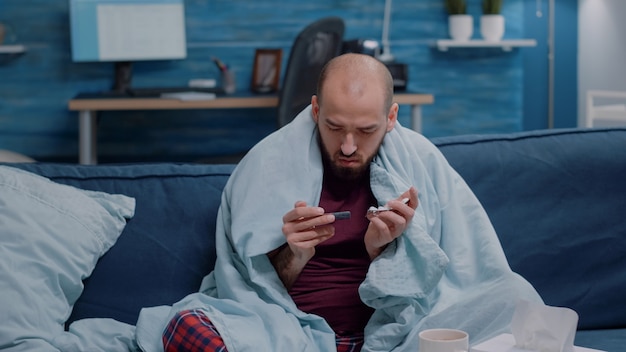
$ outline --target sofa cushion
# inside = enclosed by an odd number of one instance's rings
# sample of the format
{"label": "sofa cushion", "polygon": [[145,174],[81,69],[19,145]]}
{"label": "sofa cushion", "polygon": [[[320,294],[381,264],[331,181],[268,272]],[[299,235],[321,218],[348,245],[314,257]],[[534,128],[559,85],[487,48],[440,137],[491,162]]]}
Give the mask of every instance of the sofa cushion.
{"label": "sofa cushion", "polygon": [[211,271],[215,262],[215,222],[223,188],[234,166],[230,165],[139,164],[125,165],[104,165],[90,166],[36,163],[15,165],[48,177],[58,182],[72,185],[86,189],[125,194],[136,199],[135,214],[116,243],[100,260],[92,274],[85,282],[84,292],[76,303],[68,324],[77,319],[95,317],[111,318],[134,325],[141,308],[174,303],[190,293],[198,291],[202,278]]}
{"label": "sofa cushion", "polygon": [[626,328],[620,329],[610,329],[588,330],[579,330],[576,334],[574,344],[577,346],[591,348],[599,350],[612,352],[615,351],[623,351],[626,344]]}
{"label": "sofa cushion", "polygon": [[624,212],[626,208],[626,128],[609,129],[579,129],[549,130],[499,135],[445,137],[434,140],[453,166],[466,180],[486,209],[500,238],[511,267],[531,282],[548,305],[571,307],[579,314],[579,328],[594,329],[626,326],[626,307],[624,303],[626,260],[626,224]]}
{"label": "sofa cushion", "polygon": [[19,350],[53,350],[53,341],[64,329],[64,325],[83,289],[82,280],[89,276],[96,265],[97,260],[115,243],[126,224],[126,219],[133,216],[135,201],[127,196],[80,190],[73,187],[57,184],[43,177],[10,167],[0,165],[0,260],[0,316],[2,320],[0,327],[0,349],[13,347]]}

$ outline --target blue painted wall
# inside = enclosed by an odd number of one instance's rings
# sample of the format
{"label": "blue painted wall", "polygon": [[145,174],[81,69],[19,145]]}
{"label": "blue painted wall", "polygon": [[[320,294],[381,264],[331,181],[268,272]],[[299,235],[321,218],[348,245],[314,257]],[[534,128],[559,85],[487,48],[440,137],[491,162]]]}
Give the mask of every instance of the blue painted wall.
{"label": "blue painted wall", "polygon": [[[77,92],[106,90],[111,86],[113,65],[108,63],[72,63],[70,55],[68,0],[1,0],[0,5],[0,22],[9,23],[14,33],[11,40],[26,45],[28,51],[20,56],[0,56],[0,148],[20,152],[41,160],[61,160],[75,162],[77,158],[77,115],[67,110],[67,103]],[[441,53],[431,45],[436,39],[447,38],[447,19],[442,0],[397,0],[393,2],[392,24],[390,34],[392,52],[396,60],[409,65],[409,90],[435,94],[435,104],[424,108],[423,134],[429,137],[469,133],[491,133],[524,130],[524,79],[523,48],[507,52],[497,49],[453,49]],[[283,70],[293,40],[299,31],[312,21],[325,16],[341,16],[346,22],[346,39],[365,38],[379,40],[381,35],[384,0],[320,0],[308,3],[294,0],[272,1],[238,0],[186,0],[186,11],[188,58],[182,61],[142,62],[134,64],[133,86],[185,85],[189,79],[218,77],[218,71],[209,58],[217,55],[235,72],[238,90],[249,89],[255,48],[283,48]],[[223,155],[242,153],[275,129],[274,109],[232,110],[142,111],[100,113],[99,153],[101,161],[185,160],[200,161]],[[503,11],[506,21],[506,38],[525,38],[524,0],[505,0]],[[474,38],[479,38],[478,21],[481,0],[469,0],[469,11],[475,18]],[[401,107],[400,123],[409,125],[409,107]]]}
{"label": "blue painted wall", "polygon": [[528,37],[536,38],[538,46],[524,49],[522,53],[524,70],[523,85],[524,116],[523,123],[524,130],[530,130],[548,128],[549,122],[549,69],[548,22],[549,10],[548,1],[525,1],[524,6],[525,15],[524,20],[525,35]]}
{"label": "blue painted wall", "polygon": [[558,128],[574,127],[578,125],[578,105],[577,101],[578,93],[578,1],[564,0],[555,0],[555,52],[554,93],[554,122],[553,127]]}
{"label": "blue painted wall", "polygon": [[[522,53],[524,69],[523,89],[523,104],[524,108],[523,123],[524,130],[529,130],[553,127],[558,128],[577,127],[578,61],[578,2],[570,0],[554,0],[554,46],[551,54],[548,46],[550,30],[548,20],[550,13],[549,1],[525,2],[524,30],[526,37],[536,38],[538,43],[536,47],[524,49]],[[548,85],[550,73],[553,77],[553,86]],[[550,72],[550,55],[553,61],[553,73]],[[552,89],[552,105],[549,101],[550,89]]]}

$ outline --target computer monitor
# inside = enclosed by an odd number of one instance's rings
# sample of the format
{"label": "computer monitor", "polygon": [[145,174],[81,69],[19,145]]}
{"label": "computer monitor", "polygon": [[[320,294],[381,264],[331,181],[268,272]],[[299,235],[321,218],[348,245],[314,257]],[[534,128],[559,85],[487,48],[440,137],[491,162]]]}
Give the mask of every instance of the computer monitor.
{"label": "computer monitor", "polygon": [[123,92],[130,88],[132,73],[132,62],[148,60],[169,60],[186,58],[186,43],[184,9],[184,0],[69,0],[70,8],[71,47],[73,62],[115,62],[114,91]]}

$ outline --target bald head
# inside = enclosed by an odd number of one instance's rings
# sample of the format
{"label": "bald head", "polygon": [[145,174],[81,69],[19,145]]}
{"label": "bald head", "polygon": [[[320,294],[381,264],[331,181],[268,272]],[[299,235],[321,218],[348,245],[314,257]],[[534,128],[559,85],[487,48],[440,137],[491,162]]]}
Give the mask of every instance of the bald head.
{"label": "bald head", "polygon": [[375,58],[368,55],[349,53],[334,58],[327,63],[322,70],[318,81],[317,94],[319,104],[323,105],[325,87],[332,84],[334,89],[338,89],[343,93],[349,96],[355,97],[359,97],[364,94],[367,89],[377,89],[384,98],[384,102],[383,111],[388,111],[392,103],[393,95],[393,79],[387,67]]}

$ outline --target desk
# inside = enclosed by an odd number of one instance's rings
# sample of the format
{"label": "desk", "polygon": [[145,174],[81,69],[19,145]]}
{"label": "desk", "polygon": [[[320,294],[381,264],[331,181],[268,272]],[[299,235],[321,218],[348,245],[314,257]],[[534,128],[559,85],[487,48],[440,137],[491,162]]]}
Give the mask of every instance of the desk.
{"label": "desk", "polygon": [[[95,94],[80,94],[68,103],[69,111],[79,111],[79,164],[97,164],[97,125],[96,120],[98,111],[133,110],[167,110],[200,109],[251,108],[274,108],[278,106],[278,95],[232,95],[222,96],[209,100],[183,101],[174,99],[152,98],[106,97]],[[421,105],[434,103],[434,97],[430,94],[404,93],[396,93],[393,100],[401,105],[411,105],[411,128],[421,133],[421,122],[422,118]]]}

